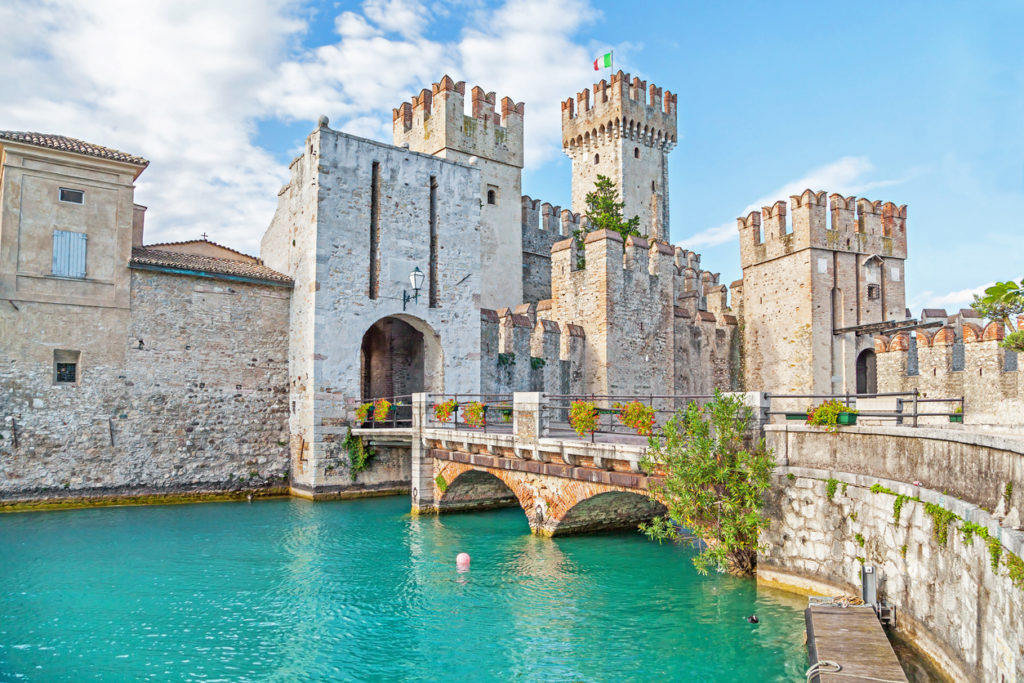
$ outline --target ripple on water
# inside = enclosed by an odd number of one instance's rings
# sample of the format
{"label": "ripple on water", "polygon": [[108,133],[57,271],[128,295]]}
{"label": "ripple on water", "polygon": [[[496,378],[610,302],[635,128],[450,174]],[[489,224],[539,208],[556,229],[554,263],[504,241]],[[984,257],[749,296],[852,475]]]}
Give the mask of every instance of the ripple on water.
{"label": "ripple on water", "polygon": [[[531,536],[521,509],[442,517],[409,517],[407,500],[400,497],[329,503],[288,500],[154,507],[103,508],[0,516],[0,546],[8,550],[0,569],[0,680],[193,680],[197,681],[388,680],[428,681],[450,676],[470,680],[715,680],[751,677],[755,680],[795,680],[806,667],[800,600],[756,589],[753,582],[720,576],[697,577],[685,549],[652,543],[635,533],[550,540]],[[453,560],[460,550],[472,554],[472,571],[457,574]],[[743,620],[754,611],[761,617],[757,626]]]}

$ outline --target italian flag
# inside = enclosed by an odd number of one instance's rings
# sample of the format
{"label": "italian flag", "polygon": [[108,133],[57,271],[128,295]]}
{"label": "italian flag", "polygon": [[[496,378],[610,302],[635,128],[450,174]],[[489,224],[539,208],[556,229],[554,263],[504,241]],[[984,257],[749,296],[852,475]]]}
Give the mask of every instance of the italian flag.
{"label": "italian flag", "polygon": [[602,68],[612,68],[612,52],[608,52],[595,59],[593,63],[594,69],[596,72]]}

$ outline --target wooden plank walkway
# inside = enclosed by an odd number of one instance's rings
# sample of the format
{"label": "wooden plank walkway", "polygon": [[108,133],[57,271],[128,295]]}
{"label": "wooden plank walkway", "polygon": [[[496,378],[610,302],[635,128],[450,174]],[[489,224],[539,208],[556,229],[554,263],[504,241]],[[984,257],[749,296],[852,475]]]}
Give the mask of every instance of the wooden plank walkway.
{"label": "wooden plank walkway", "polygon": [[[889,681],[896,683],[907,683],[907,679],[872,607],[866,605],[845,607],[812,605],[805,612],[808,639],[807,643],[811,667],[819,663],[821,671],[818,679],[809,679],[823,683],[843,683]],[[837,672],[824,662],[834,662],[842,668]]]}

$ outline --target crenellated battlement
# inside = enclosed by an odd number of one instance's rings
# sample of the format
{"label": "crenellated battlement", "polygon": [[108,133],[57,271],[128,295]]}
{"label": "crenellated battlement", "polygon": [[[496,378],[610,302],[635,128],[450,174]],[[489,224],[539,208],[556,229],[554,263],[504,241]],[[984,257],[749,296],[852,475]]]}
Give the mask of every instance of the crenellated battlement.
{"label": "crenellated battlement", "polygon": [[[833,193],[829,195],[826,207],[826,193],[808,189],[799,195],[790,196],[789,211],[783,199],[736,219],[740,235],[741,259],[743,268],[807,248],[817,248],[850,253],[875,254],[885,257],[905,259],[907,252],[906,225],[907,207],[889,202],[876,201]],[[787,221],[787,212],[793,217]]]}
{"label": "crenellated battlement", "polygon": [[[918,391],[923,398],[965,398],[963,422],[985,424],[1015,423],[1024,408],[1024,373],[1020,372],[1019,354],[999,346],[1006,334],[1006,329],[1001,322],[972,322],[959,315],[949,317],[949,323],[935,330],[919,329],[912,335],[905,331],[890,336],[875,336],[874,341],[879,392]],[[952,411],[953,404],[936,404],[937,411]],[[924,418],[928,421],[948,422],[944,416]]]}
{"label": "crenellated battlement", "polygon": [[562,130],[563,146],[568,153],[577,148],[588,148],[608,140],[624,138],[649,146],[669,150],[677,141],[677,95],[624,73],[620,71],[611,76],[610,82],[604,79],[593,85],[593,93],[587,88],[562,102]]}
{"label": "crenellated battlement", "polygon": [[586,217],[555,205],[523,195],[521,199],[522,207],[522,225],[524,244],[524,251],[528,245],[538,245],[538,232],[541,240],[549,242],[543,252],[546,255],[550,253],[550,245],[562,238],[570,236],[583,225],[588,225]]}
{"label": "crenellated battlement", "polygon": [[523,121],[525,110],[525,103],[517,103],[509,97],[503,97],[500,102],[500,112],[496,111],[497,95],[477,86],[470,90],[470,114],[465,111],[466,84],[462,80],[457,82],[446,75],[429,89],[424,88],[416,95],[393,110],[393,140],[396,145],[408,145],[411,150],[431,154],[449,150],[518,167],[523,167]]}

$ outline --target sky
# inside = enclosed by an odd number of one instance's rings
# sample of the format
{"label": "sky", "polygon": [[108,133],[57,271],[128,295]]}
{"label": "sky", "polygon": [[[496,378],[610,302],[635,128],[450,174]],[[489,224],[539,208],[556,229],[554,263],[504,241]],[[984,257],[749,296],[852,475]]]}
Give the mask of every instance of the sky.
{"label": "sky", "polygon": [[989,283],[1024,276],[1024,55],[1018,43],[1024,28],[1024,2],[747,3],[508,0],[504,2],[393,0],[327,2],[288,0],[1,0],[0,5],[0,128],[67,135],[146,157],[152,163],[137,183],[136,201],[147,206],[146,242],[194,239],[205,233],[214,241],[255,254],[295,155],[321,114],[337,129],[390,143],[392,109],[445,74],[526,103],[524,193],[568,208],[572,168],[560,145],[560,102],[608,74],[592,70],[596,56],[613,49],[617,67],[677,94],[679,142],[670,155],[671,240],[702,253],[702,265],[728,283],[741,277],[735,217],[808,188],[908,205],[907,300],[914,314],[923,307],[960,308]]}

